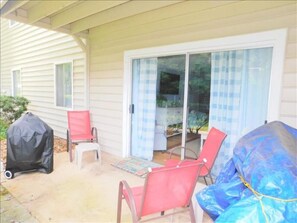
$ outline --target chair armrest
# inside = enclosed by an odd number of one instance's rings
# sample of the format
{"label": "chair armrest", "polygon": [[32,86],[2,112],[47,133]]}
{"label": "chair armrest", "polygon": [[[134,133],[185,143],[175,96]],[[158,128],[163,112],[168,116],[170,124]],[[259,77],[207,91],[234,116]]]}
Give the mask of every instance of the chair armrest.
{"label": "chair armrest", "polygon": [[198,160],[198,155],[195,153],[197,152],[195,152],[191,149],[184,147],[176,147],[172,149],[170,149],[170,154],[169,158],[171,159],[172,155],[175,150],[184,148],[185,150],[185,155],[187,151],[189,151],[194,154],[196,160],[197,158]]}
{"label": "chair armrest", "polygon": [[194,150],[187,148],[186,149],[186,150],[191,152],[195,155],[195,159],[198,159],[198,156]]}
{"label": "chair armrest", "polygon": [[137,213],[137,211],[134,197],[132,191],[132,190],[128,183],[124,180],[122,180],[121,182],[120,180],[119,187],[119,196],[122,196],[123,199],[124,197],[123,191],[126,190],[127,193],[126,193],[128,197],[128,201],[126,198],[127,203],[128,203],[132,213]]}
{"label": "chair armrest", "polygon": [[169,150],[169,152],[170,156],[169,154],[169,159],[171,159],[173,152],[177,150],[177,149],[181,149],[186,147],[176,147]]}
{"label": "chair armrest", "polygon": [[204,165],[204,163],[197,160],[188,159],[180,160],[170,159],[165,162],[165,167],[169,167],[180,166],[189,165],[193,164],[198,163],[202,165]]}

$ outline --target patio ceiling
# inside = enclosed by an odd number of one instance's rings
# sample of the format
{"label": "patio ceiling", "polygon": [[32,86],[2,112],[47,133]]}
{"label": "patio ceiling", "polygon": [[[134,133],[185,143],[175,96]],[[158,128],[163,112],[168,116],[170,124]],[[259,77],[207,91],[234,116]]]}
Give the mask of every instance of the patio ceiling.
{"label": "patio ceiling", "polygon": [[68,1],[64,0],[39,0],[41,1],[33,0],[1,0],[1,17],[13,20],[35,26],[83,37],[87,36],[89,29],[108,23],[131,16],[182,2],[184,0],[168,0],[164,1],[142,0],[92,0],[72,0]]}

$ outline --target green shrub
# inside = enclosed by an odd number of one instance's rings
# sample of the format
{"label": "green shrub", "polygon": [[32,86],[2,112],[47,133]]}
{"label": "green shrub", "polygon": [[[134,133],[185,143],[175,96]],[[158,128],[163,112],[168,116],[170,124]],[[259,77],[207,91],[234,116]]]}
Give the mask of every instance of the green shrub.
{"label": "green shrub", "polygon": [[20,118],[22,114],[26,111],[27,111],[27,105],[29,104],[29,100],[23,97],[15,97],[3,95],[4,96],[0,96],[0,104],[1,118],[3,122],[8,124],[9,125],[19,118]]}
{"label": "green shrub", "polygon": [[0,118],[0,140],[2,140],[6,138],[6,132],[8,128],[9,125]]}

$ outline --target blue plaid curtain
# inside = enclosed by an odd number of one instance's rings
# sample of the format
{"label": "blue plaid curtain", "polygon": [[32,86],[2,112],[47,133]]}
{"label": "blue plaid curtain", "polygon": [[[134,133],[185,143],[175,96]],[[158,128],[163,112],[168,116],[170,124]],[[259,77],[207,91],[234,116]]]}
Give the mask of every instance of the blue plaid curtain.
{"label": "blue plaid curtain", "polygon": [[220,129],[228,134],[221,148],[212,171],[212,175],[217,175],[224,165],[232,156],[234,147],[239,138],[248,132],[264,124],[267,116],[267,112],[270,76],[271,70],[272,48],[261,48],[257,49],[238,50],[212,53],[211,84],[211,91],[209,125]]}
{"label": "blue plaid curtain", "polygon": [[133,60],[133,88],[132,99],[134,106],[134,113],[132,116],[132,140],[131,144],[132,146],[131,155],[142,158],[148,160],[152,160],[153,158],[154,137],[155,129],[156,103],[156,96],[157,74],[157,58],[150,58],[146,59],[139,59]]}

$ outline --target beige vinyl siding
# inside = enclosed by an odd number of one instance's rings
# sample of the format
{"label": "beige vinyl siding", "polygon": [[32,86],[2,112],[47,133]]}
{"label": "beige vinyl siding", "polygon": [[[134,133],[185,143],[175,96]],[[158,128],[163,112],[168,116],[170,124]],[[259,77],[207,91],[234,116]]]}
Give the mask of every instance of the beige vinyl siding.
{"label": "beige vinyl siding", "polygon": [[171,6],[133,16],[94,28],[90,30],[90,106],[93,114],[94,122],[101,132],[100,139],[103,149],[120,155],[122,150],[122,116],[124,52],[128,50],[151,47],[210,39],[278,29],[283,28],[288,28],[288,39],[284,70],[282,87],[282,98],[280,110],[280,120],[296,128],[296,97],[289,95],[296,93],[296,50],[290,49],[296,46],[296,1],[187,1]]}
{"label": "beige vinyl siding", "polygon": [[73,62],[73,109],[85,109],[85,91],[85,55],[71,36],[23,24],[10,28],[8,26],[8,20],[3,19],[1,22],[1,91],[10,94],[11,84],[11,79],[10,70],[17,67],[21,69],[22,89],[22,95],[31,101],[27,110],[38,116],[54,129],[54,134],[61,137],[66,137],[67,122],[66,109],[56,107],[55,104],[55,63]]}
{"label": "beige vinyl siding", "polygon": [[296,129],[297,123],[297,57],[296,53],[297,47],[297,35],[296,37],[297,27],[290,29],[288,33],[285,63],[284,68],[283,82],[282,95],[282,104],[280,112],[282,120],[287,123],[291,123]]}

